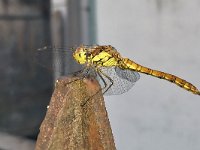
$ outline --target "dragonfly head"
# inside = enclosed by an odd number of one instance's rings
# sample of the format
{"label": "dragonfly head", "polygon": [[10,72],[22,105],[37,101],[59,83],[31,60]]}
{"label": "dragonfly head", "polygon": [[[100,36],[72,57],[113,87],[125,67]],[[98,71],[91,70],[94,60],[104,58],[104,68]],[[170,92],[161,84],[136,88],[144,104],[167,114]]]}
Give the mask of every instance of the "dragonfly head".
{"label": "dragonfly head", "polygon": [[74,59],[80,64],[85,64],[87,59],[87,54],[88,48],[87,48],[82,45],[80,47],[76,48],[75,52],[73,54]]}

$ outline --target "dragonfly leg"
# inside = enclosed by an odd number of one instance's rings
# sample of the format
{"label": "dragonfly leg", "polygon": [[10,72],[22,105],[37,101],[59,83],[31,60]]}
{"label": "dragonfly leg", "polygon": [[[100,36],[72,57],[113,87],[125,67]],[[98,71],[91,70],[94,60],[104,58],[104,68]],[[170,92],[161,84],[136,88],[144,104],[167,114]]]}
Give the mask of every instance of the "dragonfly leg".
{"label": "dragonfly leg", "polygon": [[[99,76],[102,80],[104,84],[104,86],[101,90],[101,87],[96,93],[91,96],[89,96],[91,97],[86,100],[86,102],[85,100],[83,104],[81,104],[82,107],[85,106],[85,105],[90,99],[92,97],[96,95],[100,92],[101,92],[103,88],[103,91],[104,89],[103,94],[113,85],[113,80],[103,72],[102,71],[102,70],[98,68],[97,71],[96,71]],[[104,76],[110,80],[111,84],[108,86],[106,82],[103,77]]]}
{"label": "dragonfly leg", "polygon": [[[73,76],[75,76],[75,78],[77,74],[83,74],[84,70],[86,70],[86,67],[78,71],[73,73]],[[67,83],[68,84],[70,84],[76,81],[80,80],[80,79],[77,79],[73,80]],[[84,78],[84,76],[82,75],[77,76],[82,78],[81,79]]]}
{"label": "dragonfly leg", "polygon": [[79,77],[79,78],[67,83],[68,84],[69,84],[78,80],[83,79],[87,77],[89,71],[89,67],[85,66],[84,68],[78,71],[73,73],[73,76],[77,77],[75,76]]}
{"label": "dragonfly leg", "polygon": [[106,82],[102,76],[98,71],[97,73],[103,82],[104,86],[102,89],[105,89],[107,87],[107,83]]}
{"label": "dragonfly leg", "polygon": [[[103,92],[103,94],[107,92],[109,88],[113,85],[113,80],[100,69],[98,69],[97,73],[98,72],[99,75],[101,73],[102,75],[99,76],[103,79],[103,81],[105,83],[105,87],[106,89],[105,89],[105,91]],[[110,81],[111,84],[107,87],[107,84],[103,78],[102,75],[106,77]],[[99,72],[101,72],[99,73]],[[107,87],[107,88],[106,88]]]}

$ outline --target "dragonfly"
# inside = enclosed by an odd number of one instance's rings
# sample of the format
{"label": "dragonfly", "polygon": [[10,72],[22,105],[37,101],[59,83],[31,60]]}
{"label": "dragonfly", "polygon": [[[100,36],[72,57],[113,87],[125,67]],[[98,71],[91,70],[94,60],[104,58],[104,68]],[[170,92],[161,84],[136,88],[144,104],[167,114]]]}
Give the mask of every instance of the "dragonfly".
{"label": "dragonfly", "polygon": [[[200,91],[192,84],[185,80],[177,76],[167,73],[149,68],[141,65],[131,60],[132,59],[122,57],[118,51],[114,47],[110,45],[80,45],[78,48],[73,48],[72,55],[73,60],[78,64],[82,66],[81,71],[78,71],[78,74],[85,77],[89,74],[93,74],[97,79],[100,83],[102,90],[105,95],[112,95],[121,94],[126,92],[132,88],[135,83],[140,79],[139,73],[143,73],[157,78],[166,80],[177,85],[182,88],[197,95],[200,95]],[[52,48],[51,51],[52,53],[56,53],[63,57],[66,57],[70,51],[62,48]],[[48,48],[47,47],[38,50],[39,57],[42,52],[47,52]],[[42,57],[43,64],[45,59]],[[56,61],[60,63],[58,59]]]}

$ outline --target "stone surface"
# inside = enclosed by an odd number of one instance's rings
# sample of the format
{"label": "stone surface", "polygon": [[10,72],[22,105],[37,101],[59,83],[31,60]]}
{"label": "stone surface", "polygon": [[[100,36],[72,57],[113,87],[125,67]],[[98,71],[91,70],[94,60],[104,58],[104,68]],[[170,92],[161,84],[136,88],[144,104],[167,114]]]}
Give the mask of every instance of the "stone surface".
{"label": "stone surface", "polygon": [[115,149],[113,137],[104,103],[102,94],[99,90],[99,86],[96,80],[87,79],[81,80],[77,78],[62,78],[57,81],[55,89],[50,102],[46,116],[41,126],[36,145],[36,150],[45,150],[43,149],[54,150],[82,149],[91,150],[111,150]]}

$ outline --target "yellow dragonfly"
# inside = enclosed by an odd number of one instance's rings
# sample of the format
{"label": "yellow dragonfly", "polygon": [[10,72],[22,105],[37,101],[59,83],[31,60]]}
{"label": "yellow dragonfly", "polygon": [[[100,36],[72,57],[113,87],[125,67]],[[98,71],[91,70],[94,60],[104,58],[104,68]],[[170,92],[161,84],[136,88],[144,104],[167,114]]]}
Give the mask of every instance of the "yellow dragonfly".
{"label": "yellow dragonfly", "polygon": [[[84,66],[82,70],[77,74],[85,77],[89,74],[93,74],[99,81],[103,91],[106,95],[121,94],[131,89],[135,82],[139,80],[140,76],[139,73],[143,73],[149,75],[175,83],[176,85],[193,93],[194,94],[200,95],[200,91],[192,84],[181,78],[171,74],[155,70],[148,68],[136,63],[128,58],[123,58],[120,54],[115,48],[110,45],[105,45],[101,46],[97,45],[88,46],[82,45],[75,49],[72,53],[73,59],[79,64]],[[51,48],[51,53],[56,53],[62,56],[66,57],[70,52],[66,50],[61,48]],[[43,65],[45,60],[43,56],[41,58],[41,52],[47,52],[48,48],[47,47],[38,50],[38,55],[40,59],[37,60],[43,60]],[[58,62],[60,60],[55,60]]]}

